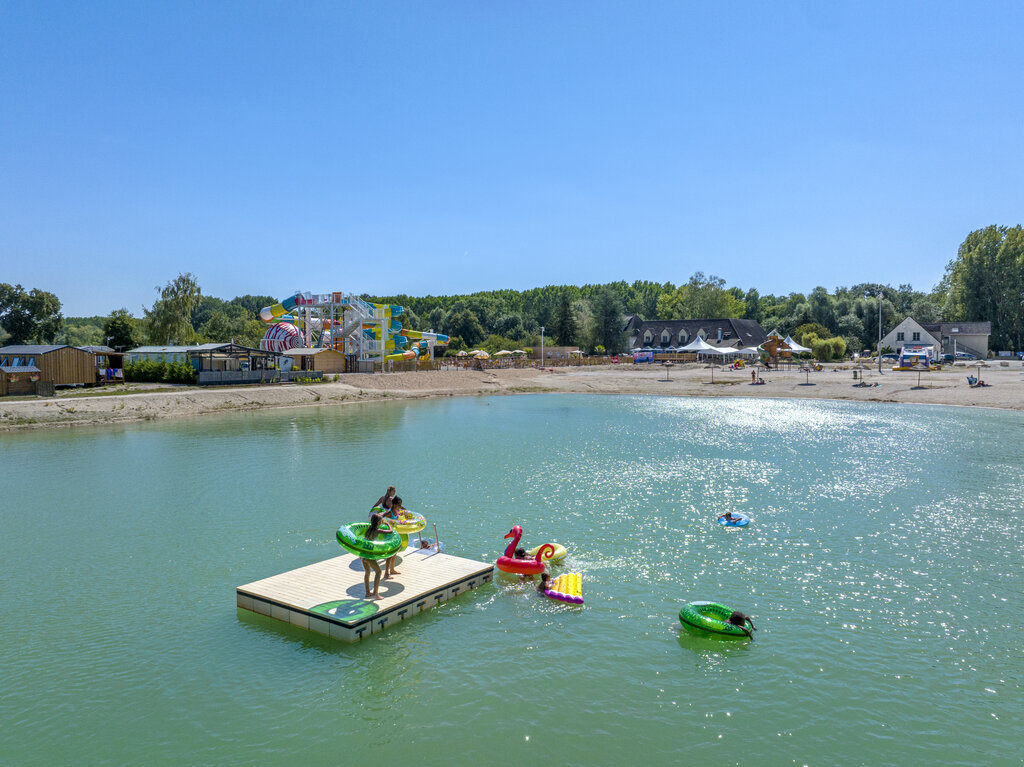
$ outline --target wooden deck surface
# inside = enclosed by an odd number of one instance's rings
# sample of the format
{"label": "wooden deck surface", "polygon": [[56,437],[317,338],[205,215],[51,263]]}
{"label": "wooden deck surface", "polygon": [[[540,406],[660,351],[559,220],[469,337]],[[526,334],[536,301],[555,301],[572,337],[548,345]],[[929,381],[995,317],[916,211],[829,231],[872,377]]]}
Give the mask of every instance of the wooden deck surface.
{"label": "wooden deck surface", "polygon": [[366,600],[363,580],[364,570],[360,559],[349,553],[237,587],[240,606],[303,625],[294,615],[261,609],[260,602],[323,618],[350,628],[360,626],[372,618],[382,627],[389,622],[378,619],[393,612],[398,612],[398,621],[491,580],[493,565],[442,553],[431,553],[409,547],[398,556],[397,567],[399,574],[388,580],[381,580],[378,600]]}

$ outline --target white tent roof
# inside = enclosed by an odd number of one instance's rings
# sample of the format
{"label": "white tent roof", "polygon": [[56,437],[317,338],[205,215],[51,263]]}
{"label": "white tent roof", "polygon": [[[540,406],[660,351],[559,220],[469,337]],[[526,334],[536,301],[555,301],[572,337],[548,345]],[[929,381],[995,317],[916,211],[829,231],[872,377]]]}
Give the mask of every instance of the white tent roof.
{"label": "white tent roof", "polygon": [[784,343],[789,347],[791,351],[796,352],[811,352],[812,350],[806,347],[801,346],[792,339],[788,334],[784,341]]}
{"label": "white tent roof", "polygon": [[708,352],[720,354],[724,352],[706,342],[698,336],[691,342],[685,346],[680,348],[680,351],[693,352]]}

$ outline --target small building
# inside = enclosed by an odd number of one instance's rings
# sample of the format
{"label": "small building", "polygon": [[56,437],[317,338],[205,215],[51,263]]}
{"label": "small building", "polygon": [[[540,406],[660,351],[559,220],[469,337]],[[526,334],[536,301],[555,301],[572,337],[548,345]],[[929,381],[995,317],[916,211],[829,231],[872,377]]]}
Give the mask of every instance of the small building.
{"label": "small building", "polygon": [[935,357],[941,354],[941,342],[930,333],[920,324],[911,317],[907,317],[882,338],[881,344],[882,348],[892,348],[898,356],[902,353],[903,346],[909,346],[917,348],[931,347],[933,351],[931,356]]}
{"label": "small building", "polygon": [[761,345],[768,337],[759,323],[753,320],[736,318],[644,321],[637,315],[630,315],[624,328],[630,348],[674,349],[685,346],[698,337],[707,343],[719,348],[743,348]]}
{"label": "small building", "polygon": [[203,348],[200,346],[142,346],[126,351],[123,358],[124,364],[130,364],[142,361],[147,361],[171,363],[188,361],[189,352]]}
{"label": "small building", "polygon": [[323,373],[343,373],[348,372],[346,355],[333,348],[327,347],[323,348],[296,348],[290,349],[282,355],[280,362],[282,370],[319,371]]}
{"label": "small building", "polygon": [[78,348],[66,345],[13,345],[0,348],[0,368],[36,368],[38,372],[21,370],[5,373],[5,377],[16,376],[16,381],[8,378],[7,385],[23,383],[22,376],[38,376],[37,380],[31,383],[48,384],[53,387],[72,386],[91,386],[96,384],[95,359],[93,355]]}
{"label": "small building", "polygon": [[94,355],[97,378],[99,383],[124,381],[124,353],[118,352],[108,346],[82,346],[78,348]]}
{"label": "small building", "polygon": [[0,396],[12,396],[33,395],[37,393],[37,387],[41,370],[34,365],[17,366],[5,365],[0,365]]}
{"label": "small building", "polygon": [[904,346],[920,347],[929,346],[933,348],[933,358],[939,358],[943,355],[969,355],[981,359],[988,357],[991,322],[931,323],[925,324],[919,323],[911,317],[907,317],[887,334],[882,340],[882,346],[891,348],[899,355]]}
{"label": "small building", "polygon": [[970,354],[980,359],[985,359],[989,352],[989,338],[991,334],[991,321],[971,322],[922,324],[922,327],[941,343],[941,354],[950,354],[965,353]]}

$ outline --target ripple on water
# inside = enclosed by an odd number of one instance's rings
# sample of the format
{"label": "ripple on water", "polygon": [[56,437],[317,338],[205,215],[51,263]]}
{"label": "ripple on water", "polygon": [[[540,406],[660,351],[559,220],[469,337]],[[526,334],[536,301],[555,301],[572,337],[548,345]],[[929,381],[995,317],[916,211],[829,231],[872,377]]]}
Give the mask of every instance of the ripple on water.
{"label": "ripple on water", "polygon": [[[820,764],[937,764],[1013,763],[1024,734],[1018,713],[1024,676],[1018,633],[1024,619],[1021,576],[1024,419],[1018,414],[825,402],[680,398],[540,396],[421,402],[254,414],[168,425],[146,424],[115,431],[4,436],[0,482],[9,495],[2,507],[5,619],[0,625],[0,751],[14,763],[127,762],[248,764],[254,762],[418,759],[443,750],[451,764],[569,754],[580,764],[642,758],[649,765],[678,763],[680,748],[699,761]],[[586,608],[572,608],[538,596],[532,584],[505,578],[357,646],[342,645],[231,607],[233,586],[336,554],[336,525],[361,517],[389,483],[434,523],[452,551],[491,562],[512,524],[522,524],[528,545],[555,539],[571,550],[564,570],[583,573]],[[759,629],[754,643],[724,641],[684,632],[676,615],[693,598],[719,601],[752,614]],[[724,510],[743,511],[754,519],[747,529],[723,529],[713,521]]]}

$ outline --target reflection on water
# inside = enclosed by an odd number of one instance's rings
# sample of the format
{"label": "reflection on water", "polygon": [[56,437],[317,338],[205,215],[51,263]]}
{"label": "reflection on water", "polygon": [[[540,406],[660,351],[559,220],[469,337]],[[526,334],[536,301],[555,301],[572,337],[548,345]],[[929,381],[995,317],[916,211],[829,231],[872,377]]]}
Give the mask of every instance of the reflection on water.
{"label": "reflection on water", "polygon": [[[419,759],[442,748],[450,764],[569,755],[575,764],[635,759],[639,742],[646,764],[677,764],[681,743],[692,760],[776,764],[1013,764],[1024,733],[1018,714],[1024,670],[1016,637],[1024,620],[1021,577],[1024,417],[1015,413],[822,402],[554,395],[389,403],[230,415],[223,418],[2,436],[0,468],[4,617],[0,627],[0,759],[17,764],[87,762],[217,763]],[[540,597],[531,582],[504,578],[357,645],[346,645],[234,608],[234,586],[339,554],[333,530],[363,517],[388,484],[396,484],[408,507],[425,514],[450,552],[493,562],[511,525],[522,524],[526,548],[553,539],[571,552],[561,572],[582,572],[586,607],[574,608]],[[683,602],[715,600],[752,614],[759,629],[754,642],[724,641],[685,632],[676,618]],[[726,509],[753,517],[746,529],[724,529],[713,520]]]}

